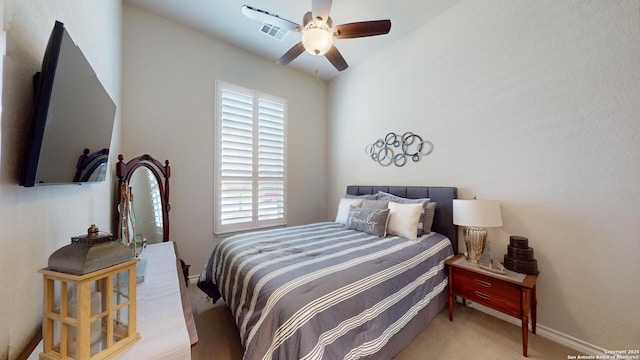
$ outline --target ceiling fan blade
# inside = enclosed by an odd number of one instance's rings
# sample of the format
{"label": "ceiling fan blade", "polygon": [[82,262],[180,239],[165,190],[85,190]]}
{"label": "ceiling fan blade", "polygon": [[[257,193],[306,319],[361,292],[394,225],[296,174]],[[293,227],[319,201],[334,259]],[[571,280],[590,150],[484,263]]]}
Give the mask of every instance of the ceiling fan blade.
{"label": "ceiling fan blade", "polygon": [[391,26],[391,20],[376,20],[374,21],[369,21],[349,23],[335,26],[334,31],[334,38],[342,39],[349,38],[354,38],[381,35],[389,33]]}
{"label": "ceiling fan blade", "polygon": [[276,62],[280,65],[287,65],[305,51],[304,47],[301,41],[299,43],[295,45],[291,48],[283,55]]}
{"label": "ceiling fan blade", "polygon": [[312,13],[314,18],[321,18],[325,23],[328,19],[332,3],[332,0],[312,0]]}
{"label": "ceiling fan blade", "polygon": [[326,57],[329,61],[338,71],[342,71],[348,68],[348,64],[336,47],[333,45],[329,51],[325,54]]}
{"label": "ceiling fan blade", "polygon": [[270,13],[266,11],[252,7],[244,4],[241,8],[241,12],[247,17],[251,19],[276,26],[291,31],[298,31],[302,30],[302,26],[289,20],[282,18],[275,14]]}

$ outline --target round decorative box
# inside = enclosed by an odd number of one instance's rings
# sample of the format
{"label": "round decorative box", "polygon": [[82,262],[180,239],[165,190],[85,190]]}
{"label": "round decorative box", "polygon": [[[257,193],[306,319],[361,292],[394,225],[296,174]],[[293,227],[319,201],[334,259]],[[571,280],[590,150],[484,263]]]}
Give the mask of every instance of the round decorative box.
{"label": "round decorative box", "polygon": [[510,270],[521,273],[530,274],[538,274],[537,266],[537,262],[534,258],[534,253],[533,248],[529,247],[527,238],[519,236],[510,236],[510,243],[508,246],[508,252],[504,256],[504,267]]}
{"label": "round decorative box", "polygon": [[534,253],[533,248],[529,247],[525,248],[521,248],[513,247],[512,245],[508,245],[508,257],[515,259],[520,260],[530,261],[534,259]]}
{"label": "round decorative box", "polygon": [[510,258],[505,253],[504,260],[504,264],[505,268],[517,272],[527,274],[538,274],[537,266],[537,262],[535,259],[530,261],[523,261],[515,259]]}
{"label": "round decorative box", "polygon": [[510,236],[510,245],[516,248],[528,248],[528,238],[519,236]]}

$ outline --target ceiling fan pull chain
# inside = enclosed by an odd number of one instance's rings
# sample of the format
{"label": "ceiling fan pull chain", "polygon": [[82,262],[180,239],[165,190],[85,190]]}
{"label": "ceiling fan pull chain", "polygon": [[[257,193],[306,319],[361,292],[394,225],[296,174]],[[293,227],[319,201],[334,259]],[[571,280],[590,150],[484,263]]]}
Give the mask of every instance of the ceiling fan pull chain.
{"label": "ceiling fan pull chain", "polygon": [[319,64],[318,63],[319,59],[318,61],[319,56],[316,56],[316,67],[315,72],[316,78],[316,82],[319,86],[319,72],[318,68]]}

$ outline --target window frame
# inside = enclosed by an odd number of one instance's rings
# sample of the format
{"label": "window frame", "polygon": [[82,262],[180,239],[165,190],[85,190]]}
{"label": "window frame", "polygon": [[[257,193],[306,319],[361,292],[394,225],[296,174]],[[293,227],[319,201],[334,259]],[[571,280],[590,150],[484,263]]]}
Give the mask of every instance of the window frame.
{"label": "window frame", "polygon": [[[288,101],[283,98],[224,82],[216,79],[215,84],[214,144],[214,235],[228,235],[234,233],[266,228],[283,226],[287,225],[287,156],[287,142]],[[252,184],[252,210],[251,221],[231,224],[222,224],[222,184],[223,180],[222,171],[222,127],[223,123],[222,114],[222,94],[225,90],[252,97],[252,174],[251,178]],[[259,135],[258,131],[259,121],[259,100],[264,100],[283,105],[283,132],[282,136],[283,142],[283,176],[274,178],[278,181],[282,180],[283,192],[283,198],[282,217],[266,220],[260,220],[258,216],[260,192],[259,183],[274,177],[261,177],[258,172],[259,146]]]}

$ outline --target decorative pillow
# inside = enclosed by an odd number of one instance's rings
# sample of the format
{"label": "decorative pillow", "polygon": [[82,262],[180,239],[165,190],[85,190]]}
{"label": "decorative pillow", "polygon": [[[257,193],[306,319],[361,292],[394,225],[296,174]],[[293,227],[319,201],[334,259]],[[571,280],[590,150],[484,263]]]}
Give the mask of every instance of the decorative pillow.
{"label": "decorative pillow", "polygon": [[337,223],[345,224],[349,213],[350,206],[360,207],[362,203],[362,199],[356,198],[342,198],[339,203],[338,209],[335,221]]}
{"label": "decorative pillow", "polygon": [[419,203],[410,203],[404,204],[390,201],[388,205],[390,212],[387,229],[389,234],[400,236],[412,240],[417,240],[417,227],[423,206]]}
{"label": "decorative pillow", "polygon": [[364,199],[362,203],[361,208],[366,209],[387,209],[389,201],[387,200],[374,200]]}
{"label": "decorative pillow", "polygon": [[362,199],[377,200],[378,198],[378,194],[376,193],[377,194],[373,194],[357,195],[345,194],[345,198],[357,198]]}
{"label": "decorative pillow", "polygon": [[364,209],[351,206],[345,225],[345,228],[360,231],[380,237],[386,237],[387,223],[390,211],[389,209]]}
{"label": "decorative pillow", "polygon": [[436,202],[429,202],[425,208],[424,207],[423,222],[423,226],[424,234],[429,234],[431,231],[432,226],[435,213],[435,211],[437,204]]}
{"label": "decorative pillow", "polygon": [[378,191],[378,199],[383,200],[388,200],[393,202],[402,203],[418,203],[422,204],[423,208],[417,227],[417,236],[421,236],[425,233],[430,232],[431,225],[428,226],[429,231],[425,230],[427,227],[425,224],[430,219],[426,216],[427,210],[427,206],[431,200],[428,198],[411,199],[400,197],[386,192]]}

